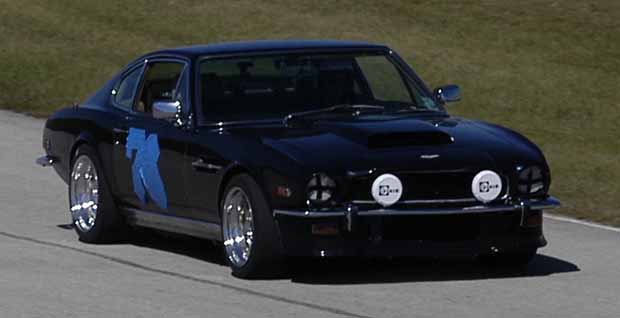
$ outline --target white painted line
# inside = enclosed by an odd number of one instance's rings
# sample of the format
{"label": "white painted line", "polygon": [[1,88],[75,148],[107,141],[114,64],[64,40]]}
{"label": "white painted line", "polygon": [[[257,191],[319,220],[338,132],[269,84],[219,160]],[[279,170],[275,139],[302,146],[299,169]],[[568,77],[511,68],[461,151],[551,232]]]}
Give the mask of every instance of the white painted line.
{"label": "white painted line", "polygon": [[611,226],[604,225],[592,222],[585,221],[563,216],[544,214],[544,217],[553,220],[564,222],[573,223],[595,228],[602,229],[615,232],[620,233],[620,228],[616,228]]}

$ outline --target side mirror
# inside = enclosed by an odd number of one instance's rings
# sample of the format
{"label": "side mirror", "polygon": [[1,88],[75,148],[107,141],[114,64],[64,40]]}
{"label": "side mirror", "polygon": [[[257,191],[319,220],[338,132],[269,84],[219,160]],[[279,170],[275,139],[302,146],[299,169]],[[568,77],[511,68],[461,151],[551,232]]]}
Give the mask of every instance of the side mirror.
{"label": "side mirror", "polygon": [[177,114],[180,110],[181,105],[179,101],[155,100],[153,104],[152,114],[154,118],[159,119],[176,119]]}
{"label": "side mirror", "polygon": [[435,89],[434,92],[435,95],[438,100],[444,103],[456,102],[460,100],[461,99],[459,86],[455,85],[446,85]]}

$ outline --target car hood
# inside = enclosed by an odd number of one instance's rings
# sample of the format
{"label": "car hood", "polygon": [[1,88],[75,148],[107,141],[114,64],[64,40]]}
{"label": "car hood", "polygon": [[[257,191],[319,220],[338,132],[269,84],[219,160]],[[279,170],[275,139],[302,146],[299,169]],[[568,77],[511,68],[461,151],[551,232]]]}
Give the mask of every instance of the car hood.
{"label": "car hood", "polygon": [[421,116],[407,117],[367,116],[350,120],[326,121],[317,121],[310,127],[293,128],[281,126],[257,127],[247,127],[235,129],[233,133],[253,138],[277,152],[314,171],[359,171],[369,169],[392,170],[437,170],[470,169],[492,169],[499,170],[512,169],[517,165],[545,162],[541,152],[537,147],[521,135],[502,127],[482,122],[453,117]]}

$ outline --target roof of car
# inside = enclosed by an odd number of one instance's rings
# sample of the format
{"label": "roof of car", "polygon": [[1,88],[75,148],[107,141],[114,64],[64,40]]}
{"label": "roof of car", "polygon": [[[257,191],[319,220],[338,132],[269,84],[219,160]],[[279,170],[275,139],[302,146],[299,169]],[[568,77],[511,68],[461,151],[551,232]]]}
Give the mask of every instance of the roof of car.
{"label": "roof of car", "polygon": [[383,45],[362,42],[350,41],[328,40],[262,40],[258,41],[228,42],[164,49],[150,54],[171,54],[191,57],[214,54],[229,54],[249,52],[275,51],[290,50],[319,49],[341,49],[351,48],[374,49],[386,49],[387,47]]}

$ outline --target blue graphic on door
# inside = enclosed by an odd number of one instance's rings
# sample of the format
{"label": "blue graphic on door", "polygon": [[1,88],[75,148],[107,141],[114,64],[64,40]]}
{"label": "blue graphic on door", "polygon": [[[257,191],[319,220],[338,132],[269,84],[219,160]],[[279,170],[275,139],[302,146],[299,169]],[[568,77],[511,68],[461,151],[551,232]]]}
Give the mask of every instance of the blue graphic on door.
{"label": "blue graphic on door", "polygon": [[135,149],[136,153],[132,166],[132,178],[134,191],[143,204],[147,204],[147,195],[159,207],[165,210],[167,209],[167,197],[163,182],[159,173],[158,162],[160,151],[157,134],[146,134],[144,129],[130,128],[127,138],[126,149],[126,157],[131,161]]}

